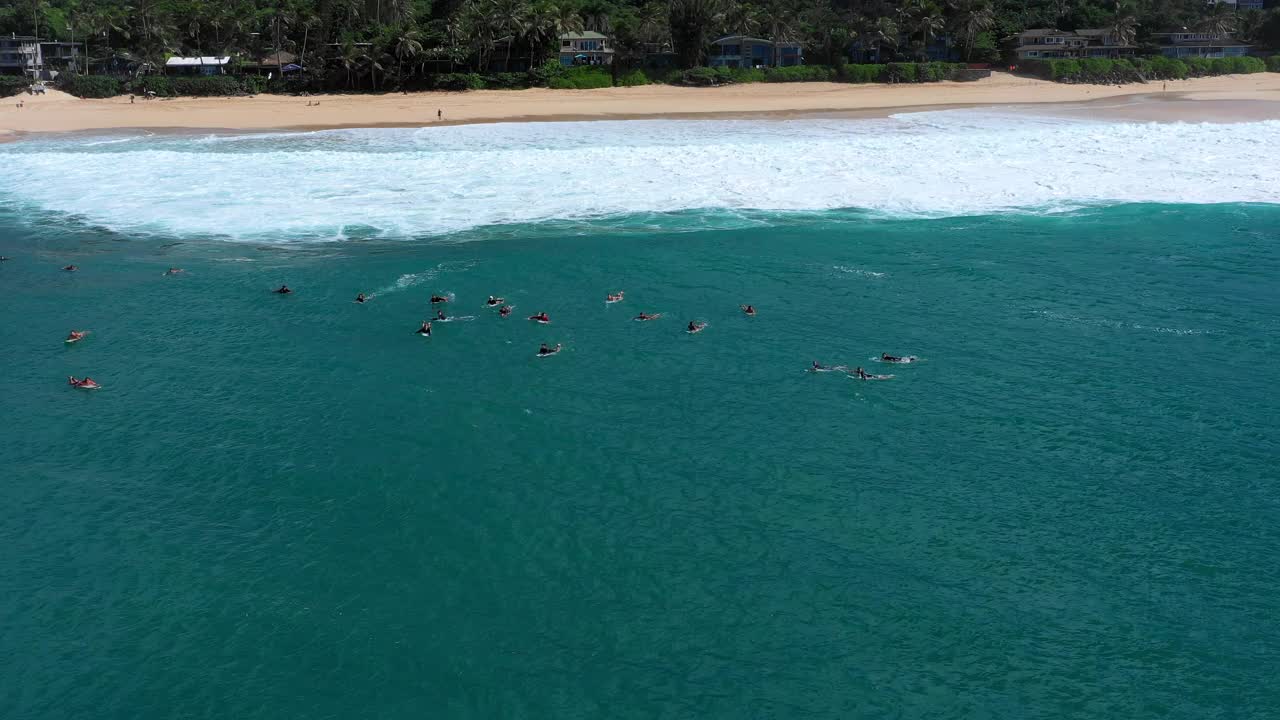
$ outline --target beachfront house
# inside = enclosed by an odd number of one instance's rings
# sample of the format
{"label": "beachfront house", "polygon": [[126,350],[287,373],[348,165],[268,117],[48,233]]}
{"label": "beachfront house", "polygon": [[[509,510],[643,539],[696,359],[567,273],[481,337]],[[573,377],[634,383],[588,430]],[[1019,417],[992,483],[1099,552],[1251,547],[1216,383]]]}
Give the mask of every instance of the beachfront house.
{"label": "beachfront house", "polygon": [[275,78],[279,78],[284,75],[301,71],[302,67],[298,62],[298,57],[293,53],[281,50],[279,51],[271,51],[263,55],[255,61],[242,63],[241,70],[247,72],[253,72],[263,76],[270,75]]}
{"label": "beachfront house", "polygon": [[1161,55],[1172,58],[1208,58],[1239,57],[1247,55],[1251,45],[1230,37],[1230,33],[1216,33],[1204,31],[1193,31],[1183,28],[1164,32],[1152,33],[1152,38],[1159,44]]}
{"label": "beachfront house", "polygon": [[10,35],[12,36],[0,38],[0,73],[8,75],[23,75],[32,76],[39,64],[39,43],[35,37]]}
{"label": "beachfront house", "polygon": [[802,46],[798,43],[783,41],[775,43],[768,40],[739,35],[723,37],[712,41],[711,51],[708,57],[708,64],[712,67],[742,68],[794,66],[803,64]]}
{"label": "beachfront house", "polygon": [[1019,34],[1016,55],[1019,60],[1035,59],[1100,58],[1116,59],[1133,56],[1138,47],[1123,42],[1109,29],[1082,29],[1074,31],[1064,31],[1048,28],[1028,29]]}
{"label": "beachfront house", "polygon": [[226,74],[230,71],[230,64],[231,58],[227,56],[219,57],[175,57],[167,58],[165,65],[165,74],[181,76],[210,76]]}
{"label": "beachfront house", "polygon": [[608,65],[613,62],[614,51],[606,35],[592,31],[560,34],[559,39],[560,44],[559,55],[560,63],[565,66],[588,65]]}
{"label": "beachfront house", "polygon": [[83,59],[80,43],[42,40],[32,36],[19,36],[12,34],[8,37],[0,37],[0,74],[25,76],[33,80],[53,80],[62,72],[80,72]]}

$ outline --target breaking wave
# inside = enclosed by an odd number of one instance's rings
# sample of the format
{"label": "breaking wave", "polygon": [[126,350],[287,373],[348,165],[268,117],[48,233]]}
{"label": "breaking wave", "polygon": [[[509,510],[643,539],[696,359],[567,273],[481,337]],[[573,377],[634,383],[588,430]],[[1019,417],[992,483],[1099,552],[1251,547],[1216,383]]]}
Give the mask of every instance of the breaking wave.
{"label": "breaking wave", "polygon": [[0,196],[19,206],[123,232],[270,241],[440,235],[489,225],[666,213],[692,210],[812,212],[846,207],[881,215],[933,217],[1018,212],[1048,212],[1128,202],[1183,203],[1280,202],[1280,121],[1231,124],[1140,124],[1070,120],[994,111],[955,110],[897,115],[886,119],[692,120],[510,124],[239,135],[155,135],[114,142],[107,136],[27,140],[0,147],[6,170],[0,174]]}

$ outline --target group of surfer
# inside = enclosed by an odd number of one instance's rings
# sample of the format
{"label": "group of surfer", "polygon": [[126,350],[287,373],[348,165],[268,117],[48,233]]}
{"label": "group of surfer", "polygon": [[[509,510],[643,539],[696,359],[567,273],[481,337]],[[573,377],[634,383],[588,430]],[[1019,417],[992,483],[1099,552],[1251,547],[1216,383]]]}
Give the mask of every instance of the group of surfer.
{"label": "group of surfer", "polygon": [[[449,322],[448,317],[442,309],[437,308],[434,320],[423,320],[419,328],[413,333],[429,339],[432,335],[432,322]],[[498,308],[499,317],[506,318],[512,313],[514,306],[507,304],[505,298],[489,295],[484,305],[490,308]],[[553,347],[543,344],[536,355],[540,357],[557,354],[563,346],[559,344]],[[543,324],[551,324],[551,318],[544,310],[527,317],[531,321]],[[691,334],[699,333],[709,325],[705,322],[690,321],[685,330]],[[432,294],[429,301],[435,306],[451,302],[452,296]],[[638,321],[650,321],[662,317],[662,313],[647,313],[642,311],[634,319]],[[622,291],[606,294],[606,303],[610,304],[622,301],[625,295]],[[755,316],[756,312],[752,305],[740,305],[741,310],[748,316]],[[355,299],[356,303],[363,304],[372,297],[359,292]],[[285,285],[275,292],[283,294],[290,292]]]}
{"label": "group of surfer", "polygon": [[[810,372],[843,372],[859,379],[868,380],[893,378],[893,375],[876,375],[868,373],[860,366],[851,371],[846,365],[826,366],[814,360]],[[499,317],[507,318],[515,308],[503,298],[490,295],[486,301],[486,307],[497,308]],[[87,376],[81,380],[69,375],[68,384],[76,388],[97,389],[101,386]],[[917,358],[913,356],[894,356],[883,352],[878,361],[897,364],[914,362]],[[543,343],[537,352],[538,358],[553,355],[562,351],[562,345],[558,344],[553,347]],[[414,334],[429,338],[432,334],[432,320],[424,320]],[[709,325],[705,322],[689,321],[685,331],[691,334],[699,333]],[[549,315],[543,310],[527,318],[542,325],[552,323]],[[633,319],[637,321],[652,321],[662,317],[663,313],[649,313],[642,311]],[[89,332],[72,330],[64,342],[70,344],[82,340]],[[429,300],[433,306],[451,302],[452,296],[432,294]],[[624,298],[623,291],[606,294],[606,304],[621,302]],[[739,309],[748,317],[755,317],[757,312],[752,304],[742,304]],[[364,304],[374,297],[361,292],[355,298],[355,303]],[[448,317],[442,309],[436,309],[434,321],[449,321]],[[293,290],[283,283],[274,293],[282,295],[292,294]],[[180,268],[169,267],[165,275],[175,275],[185,272]],[[67,265],[61,269],[71,272],[78,270],[76,265]]]}
{"label": "group of surfer", "polygon": [[[841,372],[861,380],[886,380],[895,376],[867,373],[860,365],[851,372],[847,365],[826,366],[815,360],[809,369],[810,372],[818,373],[827,372]],[[894,356],[883,352],[880,357],[872,359],[883,363],[898,364],[907,364],[915,362],[918,358],[914,356]]]}

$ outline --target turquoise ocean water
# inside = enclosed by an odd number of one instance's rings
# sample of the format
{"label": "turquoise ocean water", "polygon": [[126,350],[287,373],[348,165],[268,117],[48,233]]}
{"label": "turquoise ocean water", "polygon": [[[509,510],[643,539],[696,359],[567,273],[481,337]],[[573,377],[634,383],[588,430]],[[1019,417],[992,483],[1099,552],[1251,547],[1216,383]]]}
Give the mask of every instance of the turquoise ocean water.
{"label": "turquoise ocean water", "polygon": [[[454,234],[287,244],[121,229],[9,197],[0,214],[0,392],[0,625],[0,715],[15,718],[686,718],[1265,718],[1280,714],[1275,633],[1280,506],[1276,490],[1280,307],[1280,206],[1261,204],[1114,204],[1059,213],[900,218],[850,211],[629,213],[602,219],[479,226]],[[430,341],[413,336],[434,291],[455,294],[449,313],[474,318],[437,326]],[[885,383],[803,372],[813,359],[896,374]],[[869,361],[881,352],[920,355],[922,363],[894,368]],[[481,305],[493,293],[517,306],[505,321]],[[97,393],[66,387],[69,374],[98,379]],[[555,358],[533,357],[540,342],[566,345]],[[93,332],[77,346],[61,343],[71,328]],[[691,318],[711,323],[699,336],[681,332]],[[649,324],[629,320],[640,309],[665,315]],[[542,309],[553,317],[546,327],[522,319]],[[607,307],[605,293],[622,289],[626,302]]]}

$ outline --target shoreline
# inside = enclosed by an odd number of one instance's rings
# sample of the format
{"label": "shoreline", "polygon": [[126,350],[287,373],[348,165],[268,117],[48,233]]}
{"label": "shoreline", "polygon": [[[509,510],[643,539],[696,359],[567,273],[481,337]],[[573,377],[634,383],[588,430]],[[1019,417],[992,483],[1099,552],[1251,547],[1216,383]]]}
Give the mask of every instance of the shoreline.
{"label": "shoreline", "polygon": [[[587,90],[499,90],[370,95],[260,96],[147,100],[131,104],[126,97],[86,101],[54,90],[43,96],[16,96],[0,106],[0,143],[38,135],[119,132],[199,133],[309,131],[362,128],[411,128],[511,122],[575,122],[604,120],[713,119],[883,118],[898,113],[980,108],[996,108],[1079,117],[1147,122],[1243,122],[1280,118],[1280,73],[1263,73],[1122,86],[1068,85],[999,73],[980,81],[913,84],[766,83],[708,88],[649,86]],[[444,120],[436,120],[436,109],[444,110]]]}

